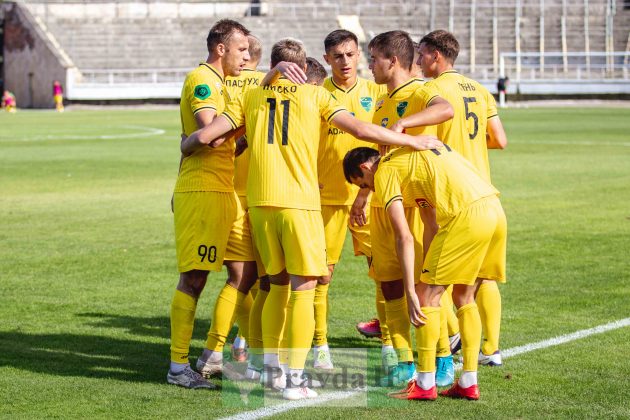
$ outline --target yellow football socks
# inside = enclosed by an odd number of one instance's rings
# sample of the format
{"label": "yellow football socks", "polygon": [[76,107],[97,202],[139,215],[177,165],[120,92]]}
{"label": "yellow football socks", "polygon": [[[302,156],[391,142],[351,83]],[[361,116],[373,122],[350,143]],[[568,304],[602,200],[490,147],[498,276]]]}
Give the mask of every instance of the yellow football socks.
{"label": "yellow football socks", "polygon": [[[406,299],[403,295],[401,299],[385,300],[386,321],[393,345],[398,355],[398,362],[408,362],[413,361],[413,357],[410,345],[411,341],[410,322],[407,307]],[[439,329],[439,320],[438,327]]]}
{"label": "yellow football socks", "polygon": [[443,298],[449,294],[444,292],[440,301],[440,333],[438,343],[437,342],[436,355],[438,357],[445,357],[451,355],[450,346],[449,334],[447,325],[448,311],[452,312],[452,308],[447,307],[449,299]]}
{"label": "yellow football socks", "polygon": [[328,303],[328,296],[329,284],[320,284],[318,283],[315,289],[314,302],[315,330],[313,340],[314,346],[319,346],[327,344],[327,325]]}
{"label": "yellow football socks", "polygon": [[249,343],[249,350],[252,354],[263,355],[262,325],[262,313],[264,305],[268,295],[268,292],[263,290],[259,290],[254,301],[250,313],[248,345]]}
{"label": "yellow football socks", "polygon": [[501,321],[501,295],[496,281],[489,281],[491,282],[482,283],[479,288],[477,293],[476,300],[479,310],[479,314],[481,319],[483,334],[483,338],[481,350],[485,355],[490,355],[499,350],[499,340]]}
{"label": "yellow football socks", "polygon": [[422,307],[421,310],[426,316],[425,324],[416,329],[416,347],[418,355],[417,372],[436,372],[436,346],[440,336],[440,317],[441,307]]}
{"label": "yellow football socks", "polygon": [[171,306],[171,314],[170,318],[171,322],[171,361],[177,363],[188,363],[189,348],[193,329],[197,300],[194,298],[176,289]]}
{"label": "yellow football socks", "polygon": [[290,350],[289,355],[289,369],[303,369],[312,343],[315,325],[314,314],[314,307],[315,289],[310,290],[296,291],[291,291],[291,316],[289,316],[290,324],[288,324],[289,346]]}
{"label": "yellow football socks", "polygon": [[290,285],[277,285],[271,284],[270,289],[262,313],[262,333],[264,353],[277,353],[279,348],[286,319],[286,312],[290,294]]}
{"label": "yellow football socks", "polygon": [[478,357],[480,348],[481,326],[481,322],[476,303],[472,303],[460,307],[457,311],[458,322],[459,320],[462,348],[461,348],[463,359],[463,371],[477,371]]}
{"label": "yellow football socks", "polygon": [[381,332],[381,341],[383,346],[393,346],[386,320],[385,299],[381,287],[380,282],[375,281],[376,285],[376,301],[375,301]]}
{"label": "yellow football socks", "polygon": [[206,348],[211,351],[222,352],[224,346],[228,335],[233,324],[237,308],[240,306],[247,295],[239,291],[227,283],[220,292],[215,304],[211,328],[208,333],[208,337],[206,343]]}
{"label": "yellow football socks", "polygon": [[249,318],[251,310],[253,303],[253,299],[251,293],[247,293],[244,297],[240,305],[237,306],[235,315],[236,317],[236,322],[239,328],[239,337],[243,338],[249,343]]}
{"label": "yellow football socks", "polygon": [[456,314],[455,313],[452,297],[452,290],[453,286],[451,284],[443,294],[442,298],[440,298],[445,300],[440,303],[444,302],[447,309],[446,313],[447,319],[448,335],[453,336],[459,332],[459,326]]}

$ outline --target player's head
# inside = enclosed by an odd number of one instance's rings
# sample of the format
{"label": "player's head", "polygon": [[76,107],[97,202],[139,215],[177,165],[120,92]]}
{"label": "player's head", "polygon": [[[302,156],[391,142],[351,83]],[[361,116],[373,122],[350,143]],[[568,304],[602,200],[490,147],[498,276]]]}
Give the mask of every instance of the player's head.
{"label": "player's head", "polygon": [[305,70],[306,66],[306,52],[302,42],[293,38],[284,38],[274,44],[271,53],[271,66],[272,68],[282,61],[295,63]]}
{"label": "player's head", "polygon": [[325,53],[323,57],[327,64],[331,66],[331,70],[334,78],[338,80],[347,80],[356,77],[358,64],[360,53],[357,36],[353,33],[349,31],[340,29],[332,32],[327,35],[324,41]]}
{"label": "player's head", "polygon": [[217,22],[210,30],[207,39],[207,46],[210,56],[216,58],[220,58],[224,74],[232,76],[238,76],[241,70],[250,58],[248,49],[249,47],[248,36],[250,32],[241,24],[233,20],[228,19],[224,19]]}
{"label": "player's head", "polygon": [[414,56],[413,42],[408,33],[404,31],[396,30],[382,33],[373,38],[368,45],[370,53],[370,68],[374,76],[375,82],[379,84],[384,84],[388,82],[396,71],[402,70],[410,72]]}
{"label": "player's head", "polygon": [[247,65],[248,68],[255,69],[258,65],[260,61],[262,53],[262,45],[259,39],[253,35],[250,34],[247,36],[249,45],[248,52],[249,50],[250,59]]}
{"label": "player's head", "polygon": [[420,44],[416,42],[413,42],[414,50],[414,58],[413,60],[411,69],[411,73],[413,77],[423,77],[422,69],[419,62],[420,53],[419,52],[419,46]]}
{"label": "player's head", "polygon": [[459,53],[459,43],[453,34],[444,30],[437,30],[431,32],[423,37],[420,41],[419,54],[420,52],[419,62],[425,77],[437,77],[445,65],[452,66],[455,62]]}
{"label": "player's head", "polygon": [[347,181],[362,188],[368,188],[374,191],[374,175],[378,166],[380,156],[378,151],[374,149],[366,147],[361,147],[350,150],[345,156],[343,162],[344,175]]}
{"label": "player's head", "polygon": [[306,69],[307,83],[321,86],[327,76],[326,70],[321,63],[312,57],[306,57]]}

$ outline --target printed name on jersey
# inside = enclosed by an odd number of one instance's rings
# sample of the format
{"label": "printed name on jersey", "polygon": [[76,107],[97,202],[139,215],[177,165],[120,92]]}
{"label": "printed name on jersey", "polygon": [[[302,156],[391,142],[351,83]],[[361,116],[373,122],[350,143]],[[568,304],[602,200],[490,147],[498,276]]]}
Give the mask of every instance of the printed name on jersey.
{"label": "printed name on jersey", "polygon": [[398,102],[396,110],[399,117],[402,117],[404,114],[408,105],[408,101]]}
{"label": "printed name on jersey", "polygon": [[208,98],[211,94],[211,90],[207,84],[200,84],[202,85],[197,85],[194,90],[194,96],[199,99],[204,100]]}
{"label": "printed name on jersey", "polygon": [[432,208],[432,207],[429,202],[426,199],[422,198],[418,198],[420,199],[415,199],[416,203],[417,203],[418,207],[423,208]]}
{"label": "printed name on jersey", "polygon": [[260,84],[260,80],[257,78],[249,78],[245,79],[226,79],[225,81],[225,85],[231,87],[237,87],[242,88],[246,86],[250,86],[254,85],[257,86]]}
{"label": "printed name on jersey", "polygon": [[387,125],[389,121],[389,119],[387,118],[383,118],[381,121],[380,125],[383,127],[387,127]]}
{"label": "printed name on jersey", "polygon": [[373,99],[370,97],[361,97],[360,99],[360,103],[364,110],[368,112],[370,111],[372,107]]}
{"label": "printed name on jersey", "polygon": [[266,85],[268,86],[263,86],[263,90],[270,90],[274,91],[278,93],[293,93],[297,92],[297,88],[299,88],[295,85],[288,86],[272,85]]}
{"label": "printed name on jersey", "polygon": [[476,91],[476,87],[471,83],[459,83],[458,81],[458,84],[461,90],[466,91]]}
{"label": "printed name on jersey", "polygon": [[345,134],[345,132],[344,131],[339,129],[335,127],[329,127],[328,134],[329,135],[338,135]]}

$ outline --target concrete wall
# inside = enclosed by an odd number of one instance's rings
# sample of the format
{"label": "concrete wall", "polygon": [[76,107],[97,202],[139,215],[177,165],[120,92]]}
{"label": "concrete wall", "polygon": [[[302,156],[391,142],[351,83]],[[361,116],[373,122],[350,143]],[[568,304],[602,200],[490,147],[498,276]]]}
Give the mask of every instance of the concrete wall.
{"label": "concrete wall", "polygon": [[54,108],[54,103],[52,93],[52,85],[54,80],[58,80],[65,86],[67,68],[73,67],[69,59],[62,57],[55,47],[54,43],[38,25],[35,19],[19,5],[14,3],[2,3],[0,7],[4,8],[5,22],[4,45],[4,66],[5,88],[15,93],[18,107],[23,108]]}

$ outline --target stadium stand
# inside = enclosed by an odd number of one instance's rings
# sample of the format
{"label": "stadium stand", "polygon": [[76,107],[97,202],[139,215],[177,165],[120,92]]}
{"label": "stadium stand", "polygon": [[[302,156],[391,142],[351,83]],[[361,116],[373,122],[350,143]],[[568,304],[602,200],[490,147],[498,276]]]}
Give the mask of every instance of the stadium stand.
{"label": "stadium stand", "polygon": [[[42,107],[52,106],[48,89],[54,77],[66,84],[66,96],[71,100],[144,99],[177,98],[184,74],[206,56],[204,41],[208,29],[216,20],[226,17],[238,19],[260,37],[266,50],[279,38],[290,36],[303,40],[310,56],[321,57],[323,51],[322,40],[326,33],[358,18],[367,40],[381,32],[394,29],[407,30],[415,40],[432,29],[443,28],[453,31],[462,44],[457,66],[461,71],[481,80],[494,91],[496,80],[502,71],[510,76],[511,88],[526,93],[536,83],[542,91],[569,93],[585,92],[581,85],[587,82],[592,85],[586,92],[603,93],[629,93],[628,54],[630,39],[630,11],[626,2],[611,0],[378,0],[359,2],[352,0],[289,3],[281,0],[255,2],[231,0],[212,1],[184,0],[24,0],[0,3],[4,16],[4,80],[27,106]],[[16,41],[17,32],[34,41],[25,46]],[[49,80],[38,73],[41,68],[53,69]],[[556,81],[560,89],[550,89],[548,80]],[[38,96],[36,92],[45,87],[46,95]]]}

